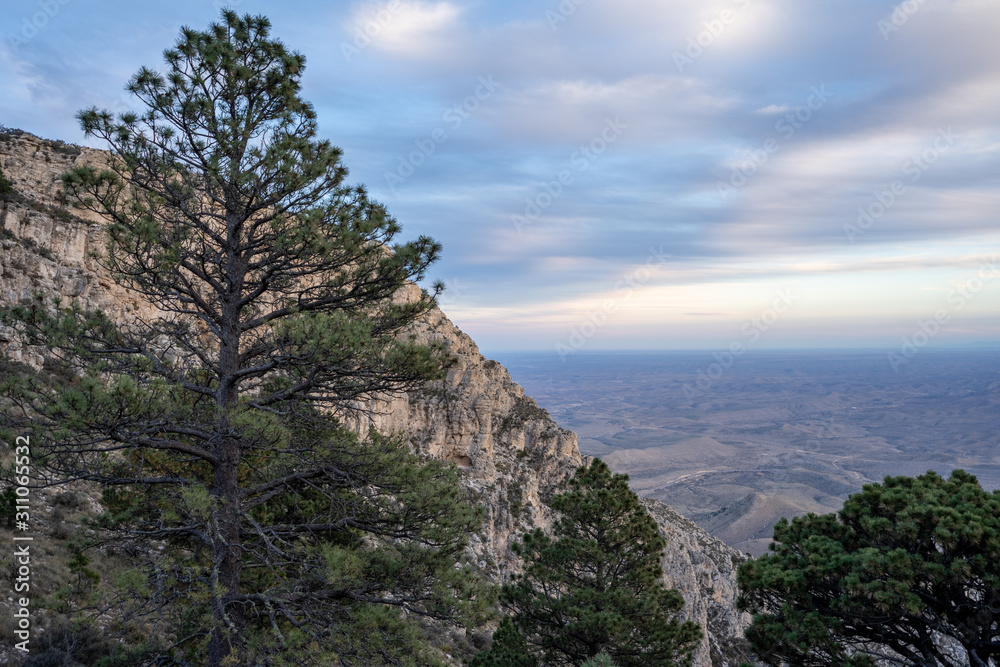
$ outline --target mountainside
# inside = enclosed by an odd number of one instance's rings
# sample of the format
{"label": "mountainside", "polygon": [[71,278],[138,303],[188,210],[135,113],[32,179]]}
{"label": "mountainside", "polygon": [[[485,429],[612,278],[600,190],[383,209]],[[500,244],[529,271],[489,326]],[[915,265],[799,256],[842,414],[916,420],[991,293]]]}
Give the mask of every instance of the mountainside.
{"label": "mountainside", "polygon": [[[446,379],[411,394],[370,406],[370,422],[382,430],[406,432],[417,452],[454,462],[462,469],[464,482],[487,512],[482,532],[472,538],[471,548],[480,567],[496,581],[503,581],[519,566],[509,546],[525,531],[552,523],[547,501],[583,461],[575,434],[561,428],[512,379],[502,364],[484,358],[471,338],[454,326],[440,310],[434,310],[415,327],[418,339],[441,341],[458,360]],[[101,269],[91,253],[104,249],[99,220],[66,207],[60,196],[59,175],[76,163],[102,161],[102,152],[13,132],[0,133],[0,167],[14,186],[15,194],[0,205],[0,302],[20,302],[39,292],[79,300],[84,307],[100,307],[119,318],[148,308],[117,287]],[[645,503],[669,543],[663,565],[667,583],[684,594],[686,615],[708,631],[697,653],[695,665],[735,665],[748,658],[741,635],[750,617],[735,610],[736,566],[745,558],[660,502],[646,498]],[[44,362],[44,350],[22,349],[0,328],[0,347],[7,356],[40,367]]]}

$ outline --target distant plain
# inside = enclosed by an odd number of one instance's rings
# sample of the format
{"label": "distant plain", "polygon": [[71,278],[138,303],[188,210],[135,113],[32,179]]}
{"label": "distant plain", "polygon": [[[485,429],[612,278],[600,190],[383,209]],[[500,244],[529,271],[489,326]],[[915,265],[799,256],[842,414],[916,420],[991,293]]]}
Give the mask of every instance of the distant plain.
{"label": "distant plain", "polygon": [[894,371],[883,351],[775,351],[746,353],[723,369],[709,352],[577,352],[562,359],[554,353],[509,353],[496,355],[520,385],[563,427],[577,432],[583,453],[602,457],[615,471],[628,473],[636,493],[662,500],[735,548],[757,555],[766,551],[778,518],[837,511],[847,496],[888,475],[919,475],[931,469],[946,476],[957,467],[975,474],[986,489],[1000,488],[1000,351],[995,348],[954,351],[924,350]]}

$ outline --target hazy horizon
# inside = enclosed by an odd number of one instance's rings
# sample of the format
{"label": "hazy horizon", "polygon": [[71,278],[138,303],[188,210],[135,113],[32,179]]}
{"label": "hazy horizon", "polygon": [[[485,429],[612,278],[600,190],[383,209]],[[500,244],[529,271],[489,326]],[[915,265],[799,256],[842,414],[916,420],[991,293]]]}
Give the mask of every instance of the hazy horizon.
{"label": "hazy horizon", "polygon": [[[609,353],[626,353],[630,354],[688,352],[712,354],[720,351],[719,349],[706,347],[642,348],[598,348],[594,347],[575,351],[569,354],[582,356]],[[887,351],[884,347],[859,345],[855,346],[816,346],[803,344],[802,346],[786,347],[770,347],[762,346],[753,350],[747,350],[746,354],[761,352],[792,352],[801,351],[830,352],[862,352],[883,353]],[[929,352],[942,351],[957,351],[990,348],[1000,349],[1000,341],[978,341],[963,343],[942,343],[932,346],[928,346],[922,349]],[[558,351],[548,348],[490,348],[489,354],[542,354],[560,356]],[[489,356],[481,345],[480,350],[484,356]]]}

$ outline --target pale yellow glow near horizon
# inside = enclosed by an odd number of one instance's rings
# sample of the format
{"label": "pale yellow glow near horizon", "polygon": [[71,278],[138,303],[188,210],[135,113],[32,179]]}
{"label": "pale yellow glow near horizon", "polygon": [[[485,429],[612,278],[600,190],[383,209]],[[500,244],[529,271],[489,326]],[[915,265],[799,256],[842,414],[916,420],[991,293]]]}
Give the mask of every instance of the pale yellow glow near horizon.
{"label": "pale yellow glow near horizon", "polygon": [[815,336],[818,330],[856,340],[903,335],[919,322],[943,313],[948,322],[944,329],[975,334],[994,321],[1000,326],[1000,264],[978,263],[968,258],[959,265],[850,273],[835,264],[802,262],[795,265],[796,271],[750,277],[743,280],[709,281],[692,284],[652,284],[667,277],[665,271],[654,277],[651,273],[647,284],[622,282],[586,296],[515,307],[456,305],[446,308],[447,315],[470,332],[491,341],[497,335],[556,342],[574,336],[599,346],[613,346],[635,340],[692,343],[700,339],[717,342],[744,336],[756,342],[767,335],[773,340]]}

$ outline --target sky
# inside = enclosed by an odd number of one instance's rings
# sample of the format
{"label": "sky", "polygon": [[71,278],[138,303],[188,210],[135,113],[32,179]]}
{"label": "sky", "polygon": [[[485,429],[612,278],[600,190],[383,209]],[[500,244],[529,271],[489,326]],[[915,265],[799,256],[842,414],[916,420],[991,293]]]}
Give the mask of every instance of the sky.
{"label": "sky", "polygon": [[[589,350],[686,349],[733,351],[779,348],[866,347],[909,358],[923,348],[1000,343],[1000,33],[1000,2],[993,0],[632,0],[301,2],[232,1],[228,7],[270,17],[274,36],[306,56],[302,95],[316,107],[321,135],[343,149],[351,181],[365,184],[402,224],[402,240],[430,234],[445,248],[429,277],[446,283],[441,308],[485,352],[540,349],[566,356]],[[182,25],[202,29],[218,17],[222,2],[180,0],[160,4],[101,0],[5,0],[0,49],[0,123],[47,138],[103,147],[84,137],[73,115],[82,108],[140,109],[122,87],[142,65],[164,71],[162,51],[175,43]]]}

